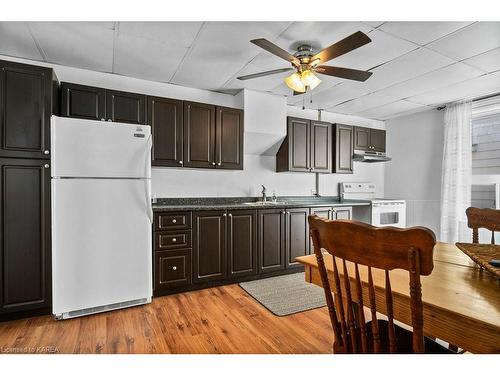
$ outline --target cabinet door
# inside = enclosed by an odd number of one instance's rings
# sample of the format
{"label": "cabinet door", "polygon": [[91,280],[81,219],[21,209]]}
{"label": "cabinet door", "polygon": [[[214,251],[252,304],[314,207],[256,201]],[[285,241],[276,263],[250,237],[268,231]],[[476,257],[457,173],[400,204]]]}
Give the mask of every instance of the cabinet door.
{"label": "cabinet door", "polygon": [[332,220],[351,220],[352,218],[352,208],[350,207],[343,207],[341,208],[334,208],[333,211],[333,215]]}
{"label": "cabinet door", "polygon": [[212,168],[216,167],[215,156],[215,107],[211,105],[189,102],[184,102],[184,117],[183,121],[184,125],[184,166],[191,167]]}
{"label": "cabinet door", "polygon": [[243,111],[236,109],[221,107],[216,107],[216,158],[217,168],[230,169],[243,169],[243,135],[244,131],[243,124]]}
{"label": "cabinet door", "polygon": [[105,120],[105,115],[106,111],[105,104],[105,90],[106,89],[63,82],[61,84],[61,98],[62,104],[60,109],[61,111],[61,115],[67,117],[73,117],[94,120]]}
{"label": "cabinet door", "polygon": [[309,208],[299,208],[295,209],[286,209],[286,228],[285,232],[286,240],[286,268],[290,268],[301,267],[301,265],[294,260],[296,257],[301,256],[308,255],[310,250],[309,229],[308,222]]}
{"label": "cabinet door", "polygon": [[288,118],[288,131],[289,153],[289,171],[310,171],[310,132],[309,127],[310,121],[298,118]]}
{"label": "cabinet door", "polygon": [[154,279],[154,291],[156,295],[175,287],[183,286],[191,284],[191,249],[179,251],[157,251],[154,255],[155,262]]}
{"label": "cabinet door", "polygon": [[386,150],[386,132],[385,130],[375,129],[371,129],[371,133],[370,137],[371,149],[372,151],[385,152]]}
{"label": "cabinet door", "polygon": [[227,244],[228,260],[229,268],[228,266],[229,277],[237,277],[242,276],[255,275],[257,271],[257,238],[256,211],[252,210],[236,210],[228,212],[228,237]]}
{"label": "cabinet door", "polygon": [[353,127],[348,125],[337,124],[335,125],[334,160],[334,173],[353,173]]}
{"label": "cabinet door", "polygon": [[0,255],[0,313],[11,313],[51,307],[51,280],[50,221],[50,170],[48,161],[27,159],[0,159],[1,175]]}
{"label": "cabinet door", "polygon": [[369,128],[359,127],[354,127],[354,149],[358,150],[362,150],[366,151],[370,150],[370,130]]}
{"label": "cabinet door", "polygon": [[258,213],[258,240],[259,262],[259,272],[264,273],[273,272],[285,269],[285,211],[280,209],[271,209],[269,210],[260,210]]}
{"label": "cabinet door", "polygon": [[140,94],[110,90],[106,90],[106,119],[109,121],[126,123],[137,124],[145,124],[146,100],[146,96]]}
{"label": "cabinet door", "polygon": [[193,249],[193,281],[196,283],[221,280],[226,277],[227,264],[226,259],[226,215],[225,211],[201,211],[194,212]]}
{"label": "cabinet door", "polygon": [[15,63],[0,61],[1,70],[0,75],[0,157],[49,158],[50,140],[50,123],[52,95],[52,73],[51,69]]}
{"label": "cabinet door", "polygon": [[332,173],[332,141],[331,124],[329,123],[317,121],[311,121],[310,124],[310,168],[312,168],[312,172],[327,173]]}
{"label": "cabinet door", "polygon": [[183,166],[183,106],[182,101],[172,99],[153,97],[147,97],[147,117],[148,123],[152,128],[153,141],[152,158],[152,166]]}

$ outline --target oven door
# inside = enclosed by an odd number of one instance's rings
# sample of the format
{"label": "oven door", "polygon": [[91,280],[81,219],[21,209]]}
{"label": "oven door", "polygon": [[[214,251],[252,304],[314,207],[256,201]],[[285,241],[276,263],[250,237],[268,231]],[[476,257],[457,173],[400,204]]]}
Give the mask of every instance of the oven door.
{"label": "oven door", "polygon": [[406,208],[404,203],[378,202],[380,203],[372,203],[372,225],[382,227],[387,226],[391,226],[403,228],[406,227]]}

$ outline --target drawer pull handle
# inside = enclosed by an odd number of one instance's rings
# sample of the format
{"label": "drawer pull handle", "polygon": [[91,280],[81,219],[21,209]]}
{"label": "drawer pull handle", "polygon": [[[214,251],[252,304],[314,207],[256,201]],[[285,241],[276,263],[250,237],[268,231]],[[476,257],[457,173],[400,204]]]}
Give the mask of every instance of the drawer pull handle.
{"label": "drawer pull handle", "polygon": [[176,271],[178,269],[176,268],[178,267],[174,266],[173,265],[172,270]]}
{"label": "drawer pull handle", "polygon": [[172,238],[172,242],[176,242],[178,240],[176,238]]}
{"label": "drawer pull handle", "polygon": [[178,221],[176,219],[172,219],[172,223],[176,224],[175,223]]}

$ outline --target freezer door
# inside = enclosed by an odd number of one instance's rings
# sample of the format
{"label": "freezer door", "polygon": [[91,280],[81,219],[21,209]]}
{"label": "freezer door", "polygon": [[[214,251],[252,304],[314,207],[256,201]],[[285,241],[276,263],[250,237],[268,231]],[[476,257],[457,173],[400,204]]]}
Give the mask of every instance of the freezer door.
{"label": "freezer door", "polygon": [[52,177],[91,177],[138,178],[151,177],[151,132],[149,126],[77,119],[52,116],[51,127]]}
{"label": "freezer door", "polygon": [[152,297],[152,226],[148,213],[148,206],[146,190],[150,188],[150,180],[96,179],[52,179],[52,254],[53,278],[53,313],[57,315],[68,312]]}

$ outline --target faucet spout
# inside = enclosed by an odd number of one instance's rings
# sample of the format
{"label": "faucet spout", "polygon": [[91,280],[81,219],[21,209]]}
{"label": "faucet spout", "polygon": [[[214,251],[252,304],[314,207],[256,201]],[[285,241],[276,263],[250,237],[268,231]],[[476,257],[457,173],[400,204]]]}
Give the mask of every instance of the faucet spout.
{"label": "faucet spout", "polygon": [[260,185],[262,186],[262,193],[261,191],[262,197],[262,201],[265,202],[267,201],[267,190],[265,186],[264,185]]}

